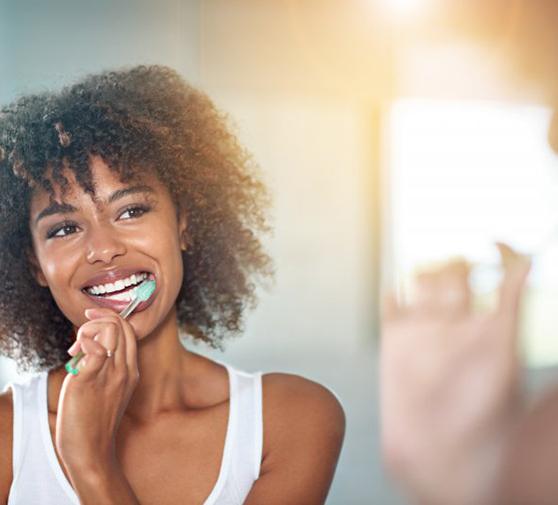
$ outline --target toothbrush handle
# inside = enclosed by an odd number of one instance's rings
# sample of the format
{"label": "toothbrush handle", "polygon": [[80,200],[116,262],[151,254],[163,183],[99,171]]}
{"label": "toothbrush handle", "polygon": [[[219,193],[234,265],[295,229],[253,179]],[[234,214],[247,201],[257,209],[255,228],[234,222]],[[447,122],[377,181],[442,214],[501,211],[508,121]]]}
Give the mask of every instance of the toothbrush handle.
{"label": "toothbrush handle", "polygon": [[76,367],[78,363],[85,354],[80,350],[77,354],[70,359],[65,365],[65,370],[73,375],[77,375],[78,371]]}
{"label": "toothbrush handle", "polygon": [[120,312],[120,316],[124,319],[126,319],[135,309],[141,302],[141,299],[137,296],[131,303]]}
{"label": "toothbrush handle", "polygon": [[[86,354],[80,350],[77,354],[70,359],[65,365],[66,371],[74,375],[77,375],[78,371],[76,367],[79,362]],[[132,301],[120,312],[120,316],[125,319],[132,313],[141,301],[139,297],[137,297]]]}

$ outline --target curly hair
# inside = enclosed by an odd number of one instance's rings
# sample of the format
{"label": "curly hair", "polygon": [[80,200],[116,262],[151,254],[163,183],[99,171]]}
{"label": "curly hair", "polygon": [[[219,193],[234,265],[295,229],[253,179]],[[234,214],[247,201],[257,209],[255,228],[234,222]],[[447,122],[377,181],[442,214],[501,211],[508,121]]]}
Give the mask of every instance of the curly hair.
{"label": "curly hair", "polygon": [[30,199],[34,188],[42,187],[54,198],[53,181],[65,194],[70,185],[62,172],[70,169],[84,192],[94,195],[90,162],[92,156],[100,156],[122,183],[138,180],[147,173],[155,175],[168,189],[177,210],[185,210],[188,217],[187,250],[183,253],[184,277],[176,303],[179,330],[220,349],[225,336],[242,332],[245,307],[254,308],[257,302],[255,277],[273,279],[273,265],[258,236],[258,232],[272,232],[265,213],[271,200],[267,189],[259,177],[259,168],[231,130],[227,116],[218,110],[206,95],[188,84],[177,72],[163,65],[142,66],[89,75],[78,82],[59,91],[27,95],[0,109],[0,353],[15,360],[19,370],[43,370],[59,366],[68,358],[66,350],[73,341],[73,325],[58,308],[48,288],[39,287],[34,277],[26,254],[32,247],[29,219]]}

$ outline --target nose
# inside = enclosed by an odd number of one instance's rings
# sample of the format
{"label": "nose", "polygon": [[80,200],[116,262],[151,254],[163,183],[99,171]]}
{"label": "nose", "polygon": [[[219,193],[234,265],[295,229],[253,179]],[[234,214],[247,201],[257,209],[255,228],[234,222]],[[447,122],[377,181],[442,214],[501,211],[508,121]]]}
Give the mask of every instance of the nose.
{"label": "nose", "polygon": [[88,262],[92,264],[98,261],[105,263],[110,264],[116,256],[122,255],[126,253],[126,248],[123,242],[119,239],[115,230],[112,230],[105,226],[99,226],[94,230],[90,230],[87,243],[86,258]]}

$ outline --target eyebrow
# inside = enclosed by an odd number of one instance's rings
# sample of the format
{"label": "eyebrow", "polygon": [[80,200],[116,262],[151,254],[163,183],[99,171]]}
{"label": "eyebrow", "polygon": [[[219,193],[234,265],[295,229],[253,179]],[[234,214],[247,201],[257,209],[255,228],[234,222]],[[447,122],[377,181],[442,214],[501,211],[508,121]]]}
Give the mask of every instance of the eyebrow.
{"label": "eyebrow", "polygon": [[[39,213],[35,220],[35,227],[40,220],[48,216],[56,214],[68,214],[79,211],[78,208],[65,202],[61,203],[54,201]],[[107,206],[115,201],[131,194],[142,193],[155,193],[154,189],[150,186],[146,185],[138,185],[120,189],[119,189],[112,193],[106,201]]]}

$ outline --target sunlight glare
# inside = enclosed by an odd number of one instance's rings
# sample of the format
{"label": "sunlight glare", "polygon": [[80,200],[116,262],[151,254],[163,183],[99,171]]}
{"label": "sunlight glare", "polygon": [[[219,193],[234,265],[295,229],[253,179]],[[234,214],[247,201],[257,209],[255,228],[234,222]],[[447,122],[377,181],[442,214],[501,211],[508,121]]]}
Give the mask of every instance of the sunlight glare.
{"label": "sunlight glare", "polygon": [[418,11],[419,7],[424,4],[424,0],[386,0],[387,5],[389,9],[395,13],[402,14],[407,14]]}

